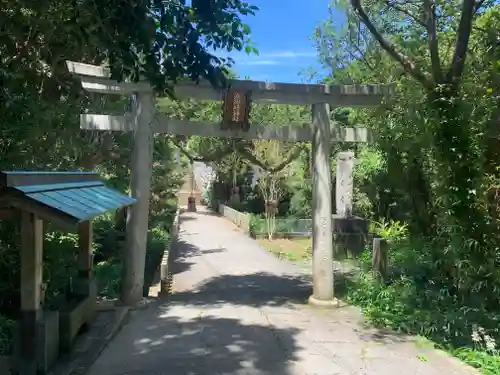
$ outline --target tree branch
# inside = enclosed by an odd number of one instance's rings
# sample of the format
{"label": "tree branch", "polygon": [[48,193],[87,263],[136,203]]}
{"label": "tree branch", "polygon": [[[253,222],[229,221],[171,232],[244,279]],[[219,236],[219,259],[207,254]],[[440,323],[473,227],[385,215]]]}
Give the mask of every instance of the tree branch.
{"label": "tree branch", "polygon": [[481,7],[482,7],[485,1],[486,0],[479,0],[475,2],[474,7],[474,14],[478,12]]}
{"label": "tree branch", "polygon": [[295,159],[296,159],[303,150],[303,146],[295,146],[289,153],[286,159],[277,165],[273,167],[269,166],[265,164],[259,160],[252,154],[247,150],[243,149],[238,150],[247,160],[263,169],[264,170],[269,173],[276,173],[281,171],[287,166]]}
{"label": "tree branch", "polygon": [[437,35],[437,25],[436,18],[435,3],[431,0],[423,0],[425,16],[426,16],[426,24],[428,43],[430,55],[431,65],[433,77],[435,82],[442,82],[442,73],[441,62],[439,54],[439,45]]}
{"label": "tree branch", "polygon": [[197,157],[193,156],[179,143],[173,139],[171,140],[177,148],[188,158],[190,162],[195,162],[193,161],[208,163],[214,161],[223,157],[236,151],[252,163],[258,166],[267,172],[272,173],[276,173],[281,171],[295,159],[296,159],[303,150],[303,146],[295,146],[288,154],[287,158],[276,166],[269,166],[259,160],[249,151],[242,146],[237,146],[233,149],[217,151],[206,157]]}
{"label": "tree branch", "polygon": [[435,86],[434,82],[425,75],[417,65],[406,56],[398,51],[392,42],[382,36],[382,35],[370,19],[364,9],[360,0],[350,0],[351,5],[361,20],[381,46],[393,59],[399,63],[408,74],[420,83],[427,89],[432,90]]}
{"label": "tree branch", "polygon": [[472,29],[473,20],[476,9],[476,4],[475,0],[463,0],[461,15],[457,32],[457,36],[455,44],[455,48],[450,67],[446,76],[446,81],[451,84],[453,89],[457,87],[464,70],[468,46]]}
{"label": "tree branch", "polygon": [[409,11],[401,7],[395,3],[390,1],[391,0],[387,0],[386,3],[387,7],[395,10],[405,15],[410,18],[422,27],[427,28],[427,23],[422,20],[413,14]]}
{"label": "tree branch", "polygon": [[[368,60],[365,56],[365,52],[361,49],[360,45],[361,43],[360,39],[362,38],[363,40],[364,46],[367,50],[368,43],[367,39],[358,26],[358,31],[357,33],[358,39],[357,41],[352,43],[352,47],[355,51],[354,52],[350,51],[348,52],[349,54],[352,59],[361,59],[362,62],[367,66],[369,70],[373,71],[377,70],[375,68]],[[356,53],[360,54],[358,55],[354,54]]]}
{"label": "tree branch", "polygon": [[173,139],[172,140],[172,141],[176,147],[178,147],[181,152],[188,158],[191,163],[195,161],[199,162],[208,163],[225,156],[233,152],[235,151],[231,149],[227,150],[221,150],[214,153],[207,157],[198,157],[190,155],[188,151],[184,149],[182,145]]}

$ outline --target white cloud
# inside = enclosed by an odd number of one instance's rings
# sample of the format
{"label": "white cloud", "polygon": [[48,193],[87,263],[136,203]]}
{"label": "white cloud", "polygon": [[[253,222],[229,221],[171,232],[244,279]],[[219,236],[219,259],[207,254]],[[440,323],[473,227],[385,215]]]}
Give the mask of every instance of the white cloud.
{"label": "white cloud", "polygon": [[266,60],[250,59],[244,60],[246,59],[243,59],[239,61],[237,59],[237,63],[243,65],[280,65],[280,62],[276,60]]}
{"label": "white cloud", "polygon": [[277,50],[275,51],[260,51],[258,55],[254,54],[247,54],[241,51],[235,51],[227,53],[222,52],[218,55],[225,57],[230,57],[235,61],[236,65],[257,66],[274,66],[279,65],[286,66],[304,64],[304,59],[309,59],[314,58],[318,55],[313,51],[299,51]]}
{"label": "white cloud", "polygon": [[288,58],[311,57],[315,57],[316,53],[315,52],[303,51],[275,51],[277,52],[273,52],[264,54],[266,56],[270,57],[287,59]]}

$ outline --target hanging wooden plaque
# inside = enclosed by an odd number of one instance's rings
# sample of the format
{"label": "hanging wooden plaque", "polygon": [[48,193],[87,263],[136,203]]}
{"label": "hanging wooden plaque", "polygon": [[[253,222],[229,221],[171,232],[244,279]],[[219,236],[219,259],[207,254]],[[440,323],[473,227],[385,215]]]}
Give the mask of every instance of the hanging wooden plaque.
{"label": "hanging wooden plaque", "polygon": [[228,88],[224,96],[223,109],[223,118],[221,126],[221,130],[241,130],[245,132],[249,130],[249,119],[251,104],[251,92],[246,90],[240,89]]}

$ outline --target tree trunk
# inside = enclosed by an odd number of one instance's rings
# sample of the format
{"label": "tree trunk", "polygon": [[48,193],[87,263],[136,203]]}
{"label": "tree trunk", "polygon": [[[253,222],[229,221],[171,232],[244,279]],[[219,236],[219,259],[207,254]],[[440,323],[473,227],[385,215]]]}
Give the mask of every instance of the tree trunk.
{"label": "tree trunk", "polygon": [[424,168],[420,159],[422,156],[420,153],[419,157],[412,158],[409,168],[409,173],[410,181],[409,187],[412,192],[412,208],[415,215],[416,223],[420,231],[424,236],[429,237],[433,236],[435,234],[436,226],[434,210],[432,206],[430,189],[425,175]]}
{"label": "tree trunk", "polygon": [[[460,107],[460,103],[455,94],[447,90],[442,92],[429,94],[429,100],[430,108],[434,110],[434,118],[437,124],[435,130],[435,157],[438,170],[437,177],[439,184],[439,193],[443,200],[442,220],[454,235],[464,236],[461,241],[473,241],[474,246],[482,247],[486,245],[484,235],[486,226],[485,213],[478,204],[477,191],[480,183],[479,178],[482,174],[482,167],[479,162],[477,154],[473,148],[474,140],[469,127],[466,111]],[[471,254],[476,253],[472,248]]]}

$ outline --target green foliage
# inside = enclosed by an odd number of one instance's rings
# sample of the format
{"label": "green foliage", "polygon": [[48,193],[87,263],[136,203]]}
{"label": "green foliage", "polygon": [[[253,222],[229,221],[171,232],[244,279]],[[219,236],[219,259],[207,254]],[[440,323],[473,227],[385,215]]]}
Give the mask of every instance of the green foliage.
{"label": "green foliage", "polygon": [[44,250],[44,263],[43,276],[44,280],[47,284],[47,289],[45,293],[45,306],[49,308],[56,307],[61,297],[65,292],[71,278],[75,278],[77,271],[75,265],[75,260],[76,250],[78,246],[78,236],[73,233],[49,232],[45,235]]}
{"label": "green foliage", "polygon": [[397,221],[387,221],[386,219],[382,218],[379,222],[375,221],[371,222],[370,232],[378,235],[382,238],[386,240],[391,244],[396,244],[408,239],[408,224]]}
{"label": "green foliage", "polygon": [[[20,289],[19,249],[18,242],[20,238],[18,223],[14,222],[5,222],[0,225],[1,243],[5,244],[11,241],[9,246],[2,247],[0,251],[0,267],[4,272],[0,284],[0,354],[10,353],[12,346],[13,327],[19,307]],[[75,234],[50,231],[49,227],[44,241],[43,268],[43,278],[47,286],[45,293],[45,307],[50,308],[56,307],[68,285],[69,279],[76,276],[75,258],[77,238]]]}
{"label": "green foliage", "polygon": [[[242,50],[247,46],[250,53],[255,49],[248,43],[249,27],[241,22],[239,15],[253,15],[257,8],[245,2],[224,0],[214,3],[195,2],[191,5],[177,0],[167,2],[157,0],[126,3],[118,1],[89,1],[73,2],[53,1],[37,4],[7,1],[0,14],[4,31],[0,34],[2,67],[14,66],[24,73],[31,69],[34,74],[37,68],[47,77],[56,72],[52,82],[56,83],[64,69],[65,59],[83,60],[96,63],[109,62],[114,76],[119,79],[127,76],[137,80],[142,74],[160,88],[187,75],[195,79],[201,76],[216,82],[221,81],[221,66],[227,60],[216,57],[211,51],[215,49]],[[3,78],[16,78],[6,69]],[[14,92],[8,91],[10,97],[14,96]]]}
{"label": "green foliage", "polygon": [[[268,169],[280,166],[283,162],[287,165],[300,155],[295,154],[294,144],[288,144],[284,142],[278,142],[277,145],[260,140],[251,141],[239,139],[224,139],[213,137],[205,137],[193,136],[188,139],[177,137],[176,142],[181,148],[188,159],[210,163],[214,166],[218,180],[232,184],[235,176],[237,186],[246,185],[249,172],[249,165],[253,164]],[[202,122],[218,123],[222,120],[220,103],[189,100],[180,102],[164,98],[159,100],[158,107],[161,112],[169,117]],[[310,109],[306,107],[285,105],[268,105],[252,104],[250,123],[255,124],[264,124],[268,126],[287,126],[291,123],[298,124],[306,124],[310,122]],[[279,146],[280,153],[271,154],[264,149],[269,148],[271,144],[275,147]]]}
{"label": "green foliage", "polygon": [[377,204],[378,190],[374,183],[378,177],[387,173],[387,163],[382,152],[376,148],[368,146],[363,146],[358,148],[356,156],[356,162],[354,170],[354,200],[355,210],[360,216],[367,217],[373,217],[380,207],[374,207],[374,204]]}
{"label": "green foliage", "polygon": [[302,218],[312,217],[312,211],[311,207],[312,197],[312,184],[305,183],[299,188],[297,188],[292,191],[292,196],[290,200],[290,214],[296,217],[304,217]]}
{"label": "green foliage", "polygon": [[[498,300],[491,291],[497,288],[498,278],[496,263],[498,248],[498,226],[497,203],[492,197],[492,176],[497,176],[498,152],[492,152],[493,142],[484,140],[492,121],[498,117],[492,110],[497,104],[496,88],[498,84],[498,57],[492,40],[499,35],[493,23],[498,19],[498,6],[489,2],[481,3],[485,12],[467,15],[478,27],[473,29],[469,38],[462,38],[464,51],[472,50],[462,71],[461,65],[465,59],[451,59],[452,52],[459,56],[462,52],[455,49],[455,29],[463,9],[458,3],[437,2],[438,22],[436,52],[420,31],[421,26],[416,15],[425,13],[425,9],[406,1],[396,5],[380,1],[335,2],[334,6],[346,12],[348,23],[343,27],[339,27],[335,13],[316,32],[316,39],[323,61],[333,70],[328,82],[395,82],[397,94],[377,110],[352,110],[347,117],[348,122],[357,121],[376,131],[378,141],[372,149],[378,153],[383,164],[372,163],[374,173],[358,167],[358,171],[369,176],[357,189],[357,205],[364,214],[372,214],[377,221],[382,217],[407,223],[412,235],[432,238],[436,248],[445,249],[441,252],[431,250],[442,270],[460,291],[467,294],[470,289],[483,293],[493,306],[498,306]],[[394,53],[381,40],[389,40],[396,48]],[[440,25],[447,18],[447,28]],[[440,60],[440,67],[435,62],[436,58]]]}
{"label": "green foliage", "polygon": [[[242,207],[244,212],[247,212],[253,214],[261,214],[264,206],[264,199],[260,190],[257,186],[251,187],[248,185],[244,190],[244,195],[241,200]],[[279,212],[283,212],[280,206],[279,208]]]}
{"label": "green foliage", "polygon": [[204,192],[204,197],[207,203],[207,206],[213,210],[217,212],[218,212],[219,197],[216,196],[215,190],[213,184],[211,184]]}
{"label": "green foliage", "polygon": [[486,350],[486,345],[477,345],[475,349],[464,348],[458,349],[453,352],[455,356],[472,366],[481,370],[482,374],[487,375],[494,375],[498,374],[500,367],[500,358],[498,350],[490,351],[492,350]]}
{"label": "green foliage", "polygon": [[94,274],[98,282],[99,287],[100,291],[100,296],[105,298],[110,299],[118,298],[120,293],[121,287],[122,264],[116,259],[112,259],[99,262],[94,266]]}
{"label": "green foliage", "polygon": [[[108,249],[108,251],[101,251],[100,255],[103,260],[96,263],[94,269],[94,274],[97,280],[101,297],[113,299],[119,297],[121,288],[122,266],[122,257],[115,250],[121,247],[123,232],[117,231],[112,229],[113,221],[108,219],[106,220],[100,220],[101,224],[96,231],[95,242],[97,249]],[[148,232],[148,237],[145,268],[144,272],[145,286],[145,294],[149,287],[153,280],[157,268],[161,260],[164,250],[168,243],[170,226],[173,221],[176,209],[175,204],[168,205],[169,215],[161,218],[153,216],[150,218],[157,224]],[[106,238],[106,242],[101,241]]]}
{"label": "green foliage", "polygon": [[[320,58],[331,71],[324,83],[395,83],[396,94],[376,109],[334,109],[330,117],[337,125],[355,127],[364,125],[377,136],[371,145],[332,144],[332,168],[336,163],[336,152],[349,149],[356,151],[354,211],[372,221],[372,232],[388,240],[391,277],[387,285],[378,283],[367,273],[348,283],[348,300],[361,306],[372,323],[399,331],[424,335],[488,375],[500,373],[497,348],[491,343],[500,339],[499,323],[500,253],[498,202],[500,147],[487,136],[498,117],[500,83],[499,40],[500,8],[494,1],[479,2],[483,7],[471,17],[474,23],[463,59],[452,59],[463,4],[470,1],[436,1],[438,49],[433,51],[419,20],[427,11],[414,1],[338,1],[333,2],[331,14],[315,35]],[[257,9],[244,2],[225,0],[217,2],[194,1],[189,5],[179,1],[126,4],[84,1],[69,4],[59,1],[34,3],[9,1],[0,12],[0,67],[0,169],[92,169],[101,172],[112,186],[124,191],[128,188],[131,139],[127,134],[79,132],[78,114],[89,109],[122,114],[129,104],[122,98],[104,98],[98,94],[85,96],[63,65],[66,59],[109,64],[115,77],[136,79],[143,74],[161,91],[177,80],[204,77],[219,85],[232,73],[227,68],[232,62],[215,57],[210,51],[221,48],[256,52],[249,41],[249,28],[241,23],[238,14],[252,14]],[[221,190],[211,188],[204,193],[211,207],[228,200],[230,187],[241,186],[241,201],[229,203],[238,210],[253,213],[250,223],[252,233],[266,233],[262,193],[250,186],[250,163],[270,168],[286,159],[291,146],[280,143],[281,152],[272,154],[257,142],[233,139],[162,136],[155,141],[147,268],[155,266],[168,238],[167,231],[173,217],[175,193],[181,182],[182,170],[173,165],[173,147],[181,147],[185,158],[213,162]],[[311,219],[312,184],[310,145],[300,145],[302,151],[287,163],[287,178],[279,180],[281,196],[276,232],[291,232],[300,218]],[[16,223],[0,223],[0,350],[8,350],[12,324],[18,305],[19,228]],[[119,293],[125,219],[120,213],[99,218],[95,223],[96,274],[101,281],[103,296],[114,297]],[[48,306],[53,305],[64,292],[69,278],[74,276],[75,236],[48,229],[44,262]],[[169,117],[218,123],[221,119],[220,103],[188,101],[182,103],[164,97],[158,101],[158,110]],[[278,105],[252,105],[251,123],[273,126],[310,123],[310,108]],[[454,74],[440,74],[430,56],[439,57],[442,73],[465,60],[464,69],[449,70]],[[391,42],[400,59],[379,44],[380,36]],[[364,11],[380,34],[376,39],[362,15]],[[372,256],[366,251],[359,260],[368,271]],[[341,23],[337,10],[346,11],[346,24]]]}

